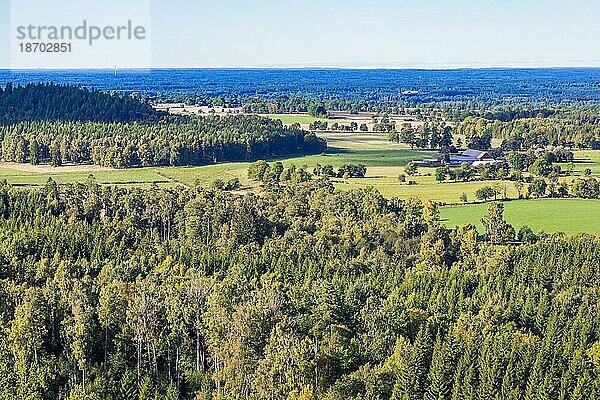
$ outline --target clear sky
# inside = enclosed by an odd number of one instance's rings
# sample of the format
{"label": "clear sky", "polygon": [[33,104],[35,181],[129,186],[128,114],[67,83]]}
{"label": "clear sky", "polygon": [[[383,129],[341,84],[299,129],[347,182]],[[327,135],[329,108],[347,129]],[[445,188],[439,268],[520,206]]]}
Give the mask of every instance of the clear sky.
{"label": "clear sky", "polygon": [[[94,67],[104,63],[117,64],[124,69],[129,66],[168,67],[420,67],[432,68],[514,66],[600,66],[600,0],[382,0],[360,1],[324,0],[195,0],[142,0],[151,11],[151,30],[150,54],[141,65],[125,57],[111,55],[108,49],[99,60],[90,61]],[[12,0],[33,9],[53,3],[52,23],[59,23],[77,3],[104,4],[87,0]],[[135,20],[140,6],[128,7],[129,0],[121,0],[117,11],[113,6],[95,10],[91,18],[106,21],[114,18],[116,24],[127,17]],[[11,66],[5,43],[0,45],[0,50],[4,55],[0,66]],[[6,31],[8,10],[5,6],[0,12],[0,24]],[[70,58],[68,67],[92,66]],[[14,32],[2,32],[2,36],[14,36]]]}

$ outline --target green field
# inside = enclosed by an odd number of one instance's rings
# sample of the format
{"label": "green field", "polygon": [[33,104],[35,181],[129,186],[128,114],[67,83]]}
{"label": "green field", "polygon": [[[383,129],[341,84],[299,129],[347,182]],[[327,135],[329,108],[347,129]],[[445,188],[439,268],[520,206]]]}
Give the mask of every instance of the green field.
{"label": "green field", "polygon": [[315,121],[326,122],[330,125],[336,122],[339,124],[347,124],[351,122],[351,121],[340,119],[333,119],[314,117],[307,114],[265,114],[261,115],[272,119],[277,119],[282,120],[283,124],[290,125],[294,123],[305,124],[310,124]]}
{"label": "green field", "polygon": [[[573,173],[575,174],[582,175],[587,168],[591,169],[594,176],[600,176],[600,151],[587,150],[589,151],[574,151],[574,160],[573,164],[574,168]],[[564,163],[560,163],[561,169],[568,169],[569,165]]]}
{"label": "green field", "polygon": [[[456,183],[446,182],[441,184],[434,181],[434,169],[422,168],[417,176],[406,178],[415,181],[416,185],[401,184],[396,177],[404,172],[403,166],[407,161],[437,156],[435,152],[413,151],[404,146],[389,143],[384,133],[346,133],[337,132],[319,134],[328,141],[328,151],[318,155],[291,157],[276,159],[287,165],[306,166],[310,170],[318,164],[324,165],[330,164],[337,168],[346,163],[362,163],[368,167],[366,179],[334,179],[335,186],[343,190],[373,186],[388,198],[395,197],[406,198],[411,196],[448,203],[459,203],[461,195],[465,192],[470,202],[475,200],[475,191],[484,186],[495,186],[502,191],[506,190],[507,198],[516,198],[517,194],[512,183],[494,181],[460,182]],[[248,162],[238,162],[196,167],[141,168],[125,170],[111,170],[92,173],[100,184],[111,184],[145,186],[151,183],[162,185],[182,184],[190,187],[197,183],[206,186],[216,179],[228,180],[237,177],[245,188],[256,188],[257,184],[250,181],[247,177]],[[0,167],[0,179],[6,179],[9,183],[17,185],[42,185],[51,177],[61,183],[83,182],[88,178],[90,172],[40,173],[24,172]],[[596,175],[600,175],[600,151],[577,151],[575,155],[575,174],[590,167]],[[308,115],[280,114],[289,118],[308,117]]]}
{"label": "green field", "polygon": [[86,172],[45,173],[37,173],[13,170],[8,168],[0,168],[0,180],[6,179],[8,183],[20,186],[35,186],[45,184],[49,178],[61,183],[70,183],[85,182],[92,173],[97,182],[101,184],[136,185],[153,184],[151,183],[164,184],[172,184],[171,180],[163,175],[159,169],[153,168],[130,169]]}
{"label": "green field", "polygon": [[[406,178],[415,181],[418,185],[410,185],[398,182],[397,178],[393,176],[389,177],[385,176],[372,178],[343,180],[339,179],[335,180],[336,187],[343,189],[365,188],[371,186],[377,189],[387,198],[396,197],[404,199],[411,197],[416,197],[426,200],[432,200],[449,204],[460,203],[461,194],[465,193],[469,201],[475,201],[475,192],[482,187],[487,186],[496,186],[503,192],[506,185],[507,198],[517,198],[517,193],[512,182],[501,181],[450,182],[440,183],[436,182],[433,176],[430,174],[426,176],[421,175]],[[387,171],[401,173],[402,168],[391,168]],[[370,174],[380,170],[379,168],[372,168]]]}
{"label": "green field", "polygon": [[[535,231],[543,230],[548,233],[559,231],[567,233],[585,232],[592,233],[600,232],[600,200],[566,199],[541,199],[537,200],[522,200],[505,202],[505,219],[518,230],[523,225],[527,225]],[[486,212],[490,204],[469,204],[471,205],[445,207],[441,208],[441,220],[449,227],[467,224],[474,224],[480,231],[484,230],[480,220]]]}
{"label": "green field", "polygon": [[159,170],[161,175],[181,184],[188,186],[192,186],[198,184],[205,187],[211,184],[216,179],[220,179],[226,181],[234,178],[238,178],[243,186],[248,187],[257,185],[247,178],[247,170],[250,163],[225,163],[212,165],[196,167],[166,167]]}
{"label": "green field", "polygon": [[310,124],[316,121],[329,121],[328,119],[315,117],[305,114],[267,114],[262,116],[264,116],[272,119],[276,119],[281,120],[284,124],[289,125],[295,123],[306,124]]}
{"label": "green field", "polygon": [[[337,133],[327,133],[321,135],[328,140],[328,149],[324,154],[273,159],[268,162],[281,161],[287,168],[293,164],[300,167],[305,166],[311,170],[318,164],[325,165],[330,164],[337,168],[346,163],[363,163],[369,167],[368,176],[377,176],[384,174],[390,179],[397,181],[398,174],[402,173],[404,164],[409,161],[422,158],[426,156],[431,156],[431,152],[419,152],[389,144],[384,136],[379,134]],[[239,178],[243,185],[249,186],[251,182],[247,179],[248,162],[238,162],[196,167],[172,167],[160,169],[161,174],[174,180],[187,185],[191,185],[197,182],[201,184],[208,184],[217,178],[225,180],[233,178]],[[371,177],[369,180],[363,179],[363,183],[371,182]]]}

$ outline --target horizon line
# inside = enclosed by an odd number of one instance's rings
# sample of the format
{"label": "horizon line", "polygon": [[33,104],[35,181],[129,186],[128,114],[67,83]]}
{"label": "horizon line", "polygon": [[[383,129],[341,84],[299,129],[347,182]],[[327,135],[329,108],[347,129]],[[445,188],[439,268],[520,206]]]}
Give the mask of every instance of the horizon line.
{"label": "horizon line", "polygon": [[0,71],[4,72],[9,71],[13,71],[17,72],[22,71],[112,71],[116,70],[127,71],[172,70],[366,70],[405,70],[438,71],[475,70],[519,70],[552,69],[600,69],[600,65],[538,65],[532,66],[520,65],[456,66],[408,66],[404,67],[374,66],[369,67],[353,66],[292,66],[217,66],[211,67],[195,66],[189,67],[185,66],[165,67],[55,67],[28,67],[22,68],[0,67]]}

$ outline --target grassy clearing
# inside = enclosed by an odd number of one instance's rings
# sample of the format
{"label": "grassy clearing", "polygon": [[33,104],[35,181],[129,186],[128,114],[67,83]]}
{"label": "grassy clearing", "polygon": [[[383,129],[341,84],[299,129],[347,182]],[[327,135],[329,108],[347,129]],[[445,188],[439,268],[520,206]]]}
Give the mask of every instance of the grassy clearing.
{"label": "grassy clearing", "polygon": [[257,185],[247,178],[247,171],[250,163],[225,163],[220,164],[196,167],[169,167],[160,169],[161,175],[175,181],[188,186],[192,186],[198,184],[202,186],[209,186],[214,180],[219,179],[226,181],[234,178],[238,178],[243,186],[248,187]]}
{"label": "grassy clearing", "polygon": [[2,168],[0,171],[0,179],[6,179],[8,183],[21,186],[33,186],[44,185],[50,177],[58,183],[70,183],[85,182],[91,173],[99,184],[129,185],[160,184],[172,183],[169,179],[159,174],[156,169],[152,168],[129,169],[123,170],[96,171],[92,173],[88,172],[43,173],[34,173]]}
{"label": "grassy clearing", "polygon": [[[537,200],[522,200],[505,202],[505,219],[518,230],[523,225],[528,225],[535,231],[543,230],[549,233],[557,231],[568,233],[584,232],[595,233],[600,231],[600,200],[566,199],[541,199]],[[464,206],[442,207],[441,212],[441,220],[449,227],[466,224],[474,224],[480,231],[484,231],[480,221],[486,212],[489,204],[473,204]]]}
{"label": "grassy clearing", "polygon": [[303,114],[261,114],[261,116],[277,120],[281,120],[284,124],[289,125],[295,123],[306,124],[310,124],[316,121],[328,121],[327,119],[323,118],[314,117],[309,115]]}
{"label": "grassy clearing", "polygon": [[262,114],[260,115],[268,118],[281,120],[285,125],[290,125],[294,123],[306,124],[310,124],[316,121],[322,122],[326,121],[330,124],[334,122],[342,123],[342,120],[330,120],[330,119],[314,117],[307,114]]}
{"label": "grassy clearing", "polygon": [[[324,165],[330,164],[337,168],[346,163],[361,163],[367,165],[369,178],[356,183],[357,186],[375,183],[388,196],[400,195],[392,190],[399,174],[403,172],[402,166],[409,161],[433,155],[429,152],[413,151],[404,147],[389,143],[384,134],[370,133],[336,133],[321,134],[327,139],[329,147],[324,154],[282,158],[268,161],[282,161],[287,168],[291,165],[305,166],[311,170],[318,164]],[[175,167],[96,171],[92,173],[100,184],[112,184],[142,186],[153,183],[161,184],[178,183],[191,186],[197,183],[206,186],[216,179],[229,180],[237,177],[245,188],[253,188],[258,185],[247,178],[248,162],[238,162],[196,167]],[[9,183],[17,185],[42,185],[51,177],[60,183],[83,182],[88,179],[90,172],[67,172],[37,173],[0,167],[0,179],[6,179]]]}
{"label": "grassy clearing", "polygon": [[[435,156],[433,152],[414,151],[400,145],[389,143],[385,134],[377,133],[350,133],[333,132],[321,134],[328,142],[327,152],[318,155],[289,157],[270,161],[282,161],[287,168],[291,165],[304,166],[311,170],[318,164],[324,165],[330,164],[337,168],[346,163],[364,164],[368,167],[367,178],[362,179],[336,180],[336,188],[345,189],[372,186],[381,191],[384,196],[405,198],[412,196],[451,203],[456,203],[463,192],[472,200],[478,188],[492,183],[483,182],[439,184],[433,179],[433,169],[422,169],[419,176],[408,178],[417,182],[416,187],[398,183],[398,175],[404,173],[403,166],[407,161]],[[122,170],[96,171],[93,174],[98,183],[138,186],[146,186],[152,183],[163,184],[181,184],[192,186],[197,183],[203,186],[207,186],[216,179],[229,180],[237,177],[244,188],[256,188],[258,185],[247,178],[248,162],[238,162],[196,167],[145,168]],[[88,178],[91,172],[35,173],[0,167],[0,179],[7,179],[9,183],[17,185],[43,185],[50,176],[60,183],[84,182]]]}
{"label": "grassy clearing", "polygon": [[[293,163],[300,166],[305,165],[312,168],[318,163],[322,165],[330,164],[337,168],[346,163],[365,164],[368,168],[382,166],[399,168],[409,161],[437,155],[437,153],[421,151],[414,151],[400,145],[389,143],[385,134],[375,133],[324,133],[319,135],[327,140],[329,149],[323,154],[281,160],[285,163]],[[368,175],[373,175],[369,170]]]}

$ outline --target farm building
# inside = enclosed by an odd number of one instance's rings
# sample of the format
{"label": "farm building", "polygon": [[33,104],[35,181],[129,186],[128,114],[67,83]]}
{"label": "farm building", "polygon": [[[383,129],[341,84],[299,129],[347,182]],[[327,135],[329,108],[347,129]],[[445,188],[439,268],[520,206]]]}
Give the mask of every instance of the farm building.
{"label": "farm building", "polygon": [[485,151],[469,149],[460,154],[451,155],[446,159],[442,158],[436,159],[426,159],[417,162],[418,165],[426,167],[437,167],[446,165],[451,166],[459,166],[464,163],[474,166],[504,162],[504,160],[495,159],[491,154]]}
{"label": "farm building", "polygon": [[465,162],[472,166],[475,166],[487,164],[494,164],[503,161],[501,160],[497,160],[487,152],[478,150],[468,149],[459,155],[451,155],[448,163],[447,164],[451,166],[456,166],[460,165]]}

